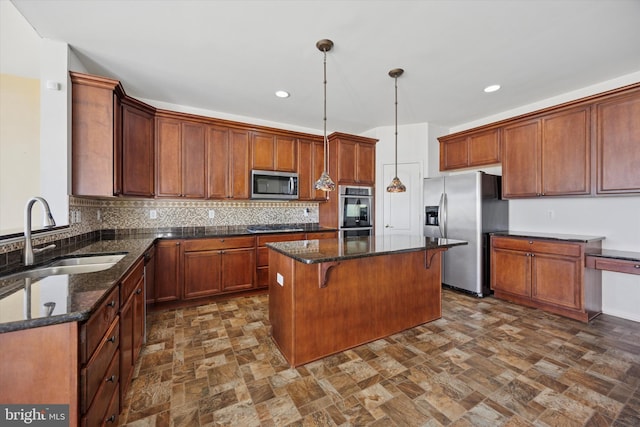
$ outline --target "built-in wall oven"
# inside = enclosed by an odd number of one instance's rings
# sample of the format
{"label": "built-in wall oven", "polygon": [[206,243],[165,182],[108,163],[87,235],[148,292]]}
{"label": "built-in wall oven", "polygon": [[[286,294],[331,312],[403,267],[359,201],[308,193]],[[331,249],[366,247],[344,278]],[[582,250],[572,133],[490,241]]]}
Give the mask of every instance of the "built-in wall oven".
{"label": "built-in wall oven", "polygon": [[340,237],[367,236],[373,235],[374,220],[373,207],[373,187],[359,186],[349,186],[341,185],[339,188],[339,231]]}

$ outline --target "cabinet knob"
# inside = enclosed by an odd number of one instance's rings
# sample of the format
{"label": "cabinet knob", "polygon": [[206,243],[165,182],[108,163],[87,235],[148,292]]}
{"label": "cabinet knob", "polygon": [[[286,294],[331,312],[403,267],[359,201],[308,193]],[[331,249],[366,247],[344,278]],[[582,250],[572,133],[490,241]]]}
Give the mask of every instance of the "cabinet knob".
{"label": "cabinet knob", "polygon": [[110,301],[107,305],[107,306],[111,307],[115,307],[115,300]]}
{"label": "cabinet knob", "polygon": [[529,244],[533,244],[533,241],[528,241]]}
{"label": "cabinet knob", "polygon": [[108,342],[115,343],[116,339],[116,338],[115,334],[114,336],[112,336],[107,340]]}
{"label": "cabinet knob", "polygon": [[224,239],[220,239],[220,242],[224,242],[226,240]]}
{"label": "cabinet knob", "polygon": [[113,414],[112,415],[104,421],[107,423],[111,423],[115,422],[116,416],[117,415]]}
{"label": "cabinet knob", "polygon": [[180,242],[177,242],[175,243],[177,247],[178,246],[180,245]]}
{"label": "cabinet knob", "polygon": [[533,254],[530,254],[531,257],[535,257],[535,254],[531,253]]}
{"label": "cabinet knob", "polygon": [[105,382],[115,382],[116,378],[116,375],[112,375],[106,378]]}
{"label": "cabinet knob", "polygon": [[142,293],[142,289],[140,288],[136,290],[136,294],[141,294]]}
{"label": "cabinet knob", "polygon": [[633,266],[635,267],[633,268],[640,269],[640,264],[637,264]]}

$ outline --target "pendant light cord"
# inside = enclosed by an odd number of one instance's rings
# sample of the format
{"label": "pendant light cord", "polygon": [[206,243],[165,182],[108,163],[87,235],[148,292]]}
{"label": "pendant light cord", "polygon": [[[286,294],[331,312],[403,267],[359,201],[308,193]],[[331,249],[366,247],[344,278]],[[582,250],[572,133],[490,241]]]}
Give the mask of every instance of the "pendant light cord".
{"label": "pendant light cord", "polygon": [[398,86],[397,85],[397,77],[394,78],[395,82],[395,177],[399,176],[398,175],[398,163],[397,159],[398,157],[397,153],[398,131],[398,111],[397,90]]}
{"label": "pendant light cord", "polygon": [[324,131],[324,144],[325,158],[324,171],[328,173],[328,155],[329,157],[328,148],[327,127],[326,122],[327,124],[327,94],[326,61],[326,49],[323,49],[324,57],[323,66],[324,64],[324,78],[323,82],[324,88],[324,109],[323,113]]}

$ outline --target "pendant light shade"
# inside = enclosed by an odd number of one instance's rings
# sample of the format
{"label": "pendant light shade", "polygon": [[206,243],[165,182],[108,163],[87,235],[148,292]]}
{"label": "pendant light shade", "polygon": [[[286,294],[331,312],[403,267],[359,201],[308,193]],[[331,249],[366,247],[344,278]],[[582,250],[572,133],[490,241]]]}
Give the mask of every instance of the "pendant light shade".
{"label": "pendant light shade", "polygon": [[406,186],[402,183],[398,177],[397,166],[398,165],[397,158],[398,132],[398,126],[397,111],[398,107],[397,96],[397,78],[403,74],[404,70],[399,68],[390,70],[388,75],[395,79],[395,174],[393,179],[391,183],[387,186],[386,191],[393,193],[406,192]]}
{"label": "pendant light shade", "polygon": [[326,39],[322,39],[316,43],[316,47],[324,53],[324,82],[323,80],[324,88],[324,114],[323,118],[324,126],[324,169],[319,179],[315,183],[315,189],[325,191],[334,191],[336,186],[334,182],[330,177],[328,173],[328,142],[326,122],[327,118],[326,109],[327,102],[326,87],[327,82],[326,75],[326,52],[330,50],[333,46],[333,41]]}

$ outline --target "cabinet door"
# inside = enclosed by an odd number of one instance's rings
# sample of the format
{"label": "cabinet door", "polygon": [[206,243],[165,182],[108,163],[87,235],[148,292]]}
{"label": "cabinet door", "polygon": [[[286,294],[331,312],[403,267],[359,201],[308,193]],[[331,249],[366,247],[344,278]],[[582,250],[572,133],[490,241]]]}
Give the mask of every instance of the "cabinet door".
{"label": "cabinet door", "polygon": [[145,288],[146,290],[145,295],[146,303],[153,303],[154,301],[155,277],[155,246],[152,246],[145,254]]}
{"label": "cabinet door", "polygon": [[195,198],[205,198],[206,174],[206,154],[205,131],[205,126],[198,123],[182,123],[182,132],[181,147],[182,145],[181,180],[182,184],[181,193],[182,197]]}
{"label": "cabinet door", "polygon": [[209,251],[184,252],[184,298],[187,299],[212,295],[221,292],[221,270],[222,266],[221,261],[221,251],[215,250]]}
{"label": "cabinet door", "polygon": [[251,134],[252,169],[265,170],[274,170],[275,168],[274,158],[275,142],[276,138],[275,135],[255,132]]}
{"label": "cabinet door", "polygon": [[596,124],[597,166],[598,170],[597,183],[597,190],[598,194],[640,192],[640,90],[630,95],[617,97],[607,101],[596,104]]}
{"label": "cabinet door", "polygon": [[156,121],[156,156],[157,174],[156,181],[156,195],[162,197],[179,197],[182,191],[181,170],[181,126],[180,121],[166,118],[158,118]]}
{"label": "cabinet door", "polygon": [[338,143],[338,176],[337,178],[340,183],[357,183],[356,170],[356,157],[357,143],[350,141],[346,141],[340,140]]}
{"label": "cabinet door", "polygon": [[151,113],[127,104],[123,104],[122,109],[123,119],[122,124],[123,128],[122,151],[122,183],[124,195],[139,196],[153,196],[154,190],[153,117]]}
{"label": "cabinet door", "polygon": [[180,268],[181,264],[180,259],[180,249],[181,242],[174,240],[161,240],[156,244],[155,283],[154,296],[153,301],[158,302],[171,301],[180,299],[180,289],[181,285],[180,274]]}
{"label": "cabinet door", "polygon": [[277,136],[275,143],[275,170],[279,171],[296,172],[297,160],[297,142],[295,138],[283,136]]}
{"label": "cabinet door", "polygon": [[501,291],[520,296],[531,297],[531,258],[527,252],[524,252],[493,248],[491,254],[491,288],[496,291]]}
{"label": "cabinet door", "polygon": [[496,164],[500,162],[500,129],[493,129],[488,131],[476,133],[468,137],[468,166],[476,166],[492,164]]}
{"label": "cabinet door", "polygon": [[133,342],[132,349],[133,353],[132,364],[135,366],[141,351],[144,342],[145,334],[145,300],[146,296],[144,291],[145,287],[145,277],[140,277],[133,294]]}
{"label": "cabinet door", "polygon": [[245,248],[243,249],[230,249],[222,251],[222,289],[225,291],[233,291],[252,288],[255,271],[255,248]]}
{"label": "cabinet door", "polygon": [[590,106],[575,109],[565,111],[542,118],[541,175],[542,182],[541,187],[541,195],[580,195],[591,194],[591,147],[590,124]]}
{"label": "cabinet door", "polygon": [[324,169],[324,145],[322,141],[318,141],[299,139],[297,154],[298,160],[297,167],[299,183],[299,200],[320,200],[324,201],[326,196],[324,192],[315,189],[315,183],[322,173]]}
{"label": "cabinet door", "polygon": [[250,166],[249,162],[250,154],[249,134],[247,131],[235,130],[231,130],[230,153],[229,162],[231,166],[230,173],[231,192],[228,197],[239,199],[248,199],[250,192]]}
{"label": "cabinet door", "polygon": [[375,181],[375,145],[371,144],[361,143],[357,147],[357,161],[356,168],[357,174],[356,178],[358,183],[362,185],[373,185]]}
{"label": "cabinet door", "polygon": [[535,197],[541,194],[540,185],[540,120],[534,120],[507,127],[503,130],[503,150],[502,154],[503,170],[503,194],[504,198],[515,197]]}
{"label": "cabinet door", "polygon": [[229,197],[231,191],[229,183],[230,166],[229,165],[230,154],[229,145],[229,129],[219,127],[209,126],[207,130],[207,179],[208,183],[207,188],[207,197],[211,199],[219,199]]}
{"label": "cabinet door", "polygon": [[312,196],[314,180],[312,173],[313,173],[313,141],[307,140],[298,140],[298,164],[297,168],[298,172],[298,184],[299,200],[311,200]]}
{"label": "cabinet door", "polygon": [[440,142],[440,171],[462,168],[468,167],[468,137],[462,137]]}
{"label": "cabinet door", "polygon": [[133,373],[134,364],[133,360],[134,312],[134,299],[132,296],[121,309],[120,314],[120,344],[119,348],[120,366],[120,394],[122,398],[125,395]]}
{"label": "cabinet door", "polygon": [[582,298],[581,257],[569,257],[546,254],[534,253],[531,257],[533,261],[532,268],[532,288],[531,295],[533,300],[549,304],[576,309],[582,309]]}

